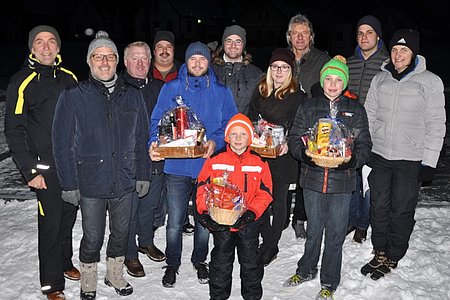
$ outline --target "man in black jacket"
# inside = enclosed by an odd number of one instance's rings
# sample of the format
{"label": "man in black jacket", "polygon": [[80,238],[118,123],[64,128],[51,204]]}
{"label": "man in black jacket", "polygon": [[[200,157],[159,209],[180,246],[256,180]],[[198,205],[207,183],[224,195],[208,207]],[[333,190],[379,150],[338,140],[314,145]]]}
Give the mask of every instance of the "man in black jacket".
{"label": "man in black jacket", "polygon": [[105,284],[114,288],[119,295],[125,296],[133,293],[133,287],[123,278],[123,268],[127,246],[133,194],[137,192],[140,198],[147,194],[150,184],[150,164],[147,150],[148,128],[148,119],[142,95],[137,89],[123,83],[123,79],[115,73],[119,59],[117,47],[105,31],[99,31],[88,47],[87,62],[90,68],[90,77],[75,87],[66,90],[61,94],[56,109],[52,134],[53,148],[57,170],[63,192],[63,199],[75,205],[80,204],[82,216],[83,235],[80,246],[81,286],[81,300],[95,299],[97,287],[97,264],[100,260],[100,255],[105,233],[106,217],[108,213],[110,233],[106,250],[106,275],[104,279]]}
{"label": "man in black jacket", "polygon": [[[145,276],[144,269],[138,258],[138,251],[147,255],[151,260],[159,262],[165,260],[165,256],[163,252],[154,245],[154,230],[153,228],[155,213],[159,206],[164,204],[161,201],[164,176],[163,169],[164,165],[163,162],[152,163],[151,183],[149,193],[141,198],[139,198],[137,193],[133,193],[133,204],[128,241],[127,252],[125,256],[125,264],[128,274],[135,277],[141,277]],[[124,62],[126,69],[123,74],[123,78],[126,83],[136,88],[142,93],[146,106],[147,116],[150,117],[157,100],[159,92],[164,83],[149,76],[148,77],[151,61],[151,50],[148,44],[142,41],[139,41],[128,44],[125,48],[124,53]],[[136,234],[140,245],[136,246]]]}
{"label": "man in black jacket", "polygon": [[7,89],[5,123],[5,134],[10,151],[17,166],[30,188],[36,192],[38,204],[38,249],[41,289],[48,299],[64,299],[65,277],[72,280],[80,280],[80,272],[72,265],[72,230],[76,219],[77,207],[62,201],[60,186],[56,172],[52,149],[51,133],[53,116],[60,92],[68,86],[76,84],[77,78],[73,73],[61,66],[62,59],[59,53],[61,48],[61,41],[58,33],[55,28],[45,25],[39,25],[30,30],[28,44],[30,53],[20,70],[12,76]]}

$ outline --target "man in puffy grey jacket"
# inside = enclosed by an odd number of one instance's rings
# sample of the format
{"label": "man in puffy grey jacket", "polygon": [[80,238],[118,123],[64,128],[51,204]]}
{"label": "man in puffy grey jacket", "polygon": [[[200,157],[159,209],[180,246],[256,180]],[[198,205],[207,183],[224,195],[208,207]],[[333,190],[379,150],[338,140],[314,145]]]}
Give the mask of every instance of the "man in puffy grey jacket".
{"label": "man in puffy grey jacket", "polygon": [[372,155],[368,165],[373,169],[368,178],[371,191],[371,203],[370,214],[372,230],[372,241],[375,257],[361,269],[363,275],[371,274],[372,279],[377,280],[391,271],[406,254],[409,242],[415,223],[414,216],[419,194],[421,183],[431,180],[438,161],[446,130],[446,121],[444,88],[442,80],[436,75],[426,69],[425,57],[418,55],[420,38],[417,31],[410,29],[402,29],[395,31],[390,42],[390,60],[382,64],[382,71],[373,78],[365,103],[373,142]]}
{"label": "man in puffy grey jacket", "polygon": [[117,75],[116,70],[119,59],[117,48],[106,32],[99,31],[89,46],[87,60],[90,70],[89,78],[73,88],[65,90],[60,96],[56,109],[52,135],[54,156],[58,175],[61,184],[63,201],[81,205],[83,235],[80,246],[79,255],[81,271],[81,299],[95,299],[97,287],[97,267],[104,238],[107,211],[109,216],[110,234],[106,251],[106,265],[107,271],[104,281],[108,286],[112,286],[118,294],[125,296],[133,293],[133,288],[123,277],[123,267],[127,244],[132,205],[132,196],[136,190],[141,198],[148,192],[150,175],[150,162],[147,156],[148,118],[142,95],[136,88],[124,84],[122,78]]}

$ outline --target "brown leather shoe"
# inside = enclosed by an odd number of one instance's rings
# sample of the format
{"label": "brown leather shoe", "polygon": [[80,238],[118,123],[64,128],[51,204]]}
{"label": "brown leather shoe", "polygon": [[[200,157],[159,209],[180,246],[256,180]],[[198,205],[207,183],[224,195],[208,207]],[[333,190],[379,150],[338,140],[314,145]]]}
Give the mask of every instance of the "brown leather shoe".
{"label": "brown leather shoe", "polygon": [[143,247],[139,246],[138,248],[139,252],[140,252],[147,255],[151,260],[158,262],[164,261],[166,258],[164,253],[155,246],[153,245],[148,247]]}
{"label": "brown leather shoe", "polygon": [[74,267],[73,267],[69,270],[64,272],[64,277],[70,280],[72,280],[76,281],[80,280],[81,276],[81,275],[78,269]]}
{"label": "brown leather shoe", "polygon": [[55,292],[47,294],[47,299],[54,300],[59,300],[66,299],[63,291],[55,291]]}
{"label": "brown leather shoe", "polygon": [[144,277],[145,275],[145,273],[142,265],[139,260],[139,259],[135,258],[137,259],[125,260],[125,262],[124,262],[127,269],[127,273],[132,276],[135,277]]}

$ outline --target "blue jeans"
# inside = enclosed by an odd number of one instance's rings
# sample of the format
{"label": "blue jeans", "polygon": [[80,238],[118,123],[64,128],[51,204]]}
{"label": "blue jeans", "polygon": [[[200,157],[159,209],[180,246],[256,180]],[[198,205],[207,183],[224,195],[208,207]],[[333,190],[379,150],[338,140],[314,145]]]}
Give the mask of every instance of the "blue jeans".
{"label": "blue jeans", "polygon": [[321,265],[320,280],[322,286],[327,286],[332,290],[336,290],[340,282],[341,276],[342,248],[346,235],[349,209],[352,193],[336,194],[326,194],[310,190],[303,188],[306,214],[308,218],[307,235],[304,254],[298,262],[298,267],[296,273],[303,277],[314,276],[317,274],[317,267],[320,255],[323,233],[325,229],[325,239],[324,248]]}
{"label": "blue jeans", "polygon": [[[192,193],[192,200],[195,204],[196,188],[195,179],[185,176],[166,174],[165,180],[167,191],[168,216],[166,230],[166,260],[167,264],[178,268],[181,264],[182,240],[182,230],[185,220],[190,198]],[[191,262],[195,265],[206,260],[208,253],[209,231],[200,224],[195,217],[194,246],[191,258]]]}
{"label": "blue jeans", "polygon": [[109,219],[109,226],[110,232],[107,244],[106,253],[106,257],[117,257],[124,256],[127,250],[128,236],[132,205],[132,195],[136,192],[132,192],[126,194],[119,198],[110,198],[106,199],[98,198],[90,198],[81,196],[80,205],[82,217],[82,222],[83,236],[80,243],[79,256],[80,261],[84,263],[100,262],[100,251],[103,245],[106,222],[106,214],[108,211]]}
{"label": "blue jeans", "polygon": [[356,179],[356,190],[352,193],[352,197],[350,205],[348,225],[354,226],[360,229],[367,230],[369,226],[370,222],[369,214],[370,208],[370,193],[368,192],[364,195],[363,195],[362,179],[361,174],[357,174]]}
{"label": "blue jeans", "polygon": [[153,245],[154,235],[153,225],[154,221],[155,213],[159,205],[161,197],[161,193],[164,177],[160,174],[158,175],[152,175],[150,188],[148,194],[141,198],[139,198],[137,192],[133,193],[132,210],[128,241],[128,246],[126,256],[127,260],[138,258],[138,249],[136,243],[136,234],[138,237],[138,245],[144,247],[149,247]]}

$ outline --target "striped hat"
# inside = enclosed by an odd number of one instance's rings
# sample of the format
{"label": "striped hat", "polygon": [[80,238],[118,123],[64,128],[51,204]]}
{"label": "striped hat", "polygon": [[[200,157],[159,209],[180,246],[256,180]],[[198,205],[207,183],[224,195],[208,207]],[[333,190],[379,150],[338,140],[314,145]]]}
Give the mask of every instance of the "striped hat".
{"label": "striped hat", "polygon": [[240,126],[244,128],[247,132],[249,136],[249,145],[252,143],[254,134],[253,126],[249,118],[243,114],[241,113],[237,113],[239,114],[234,115],[229,121],[225,129],[225,140],[228,144],[230,142],[229,137],[229,132],[232,128],[236,126]]}
{"label": "striped hat", "polygon": [[340,77],[343,81],[344,85],[343,89],[346,89],[348,83],[349,77],[349,70],[347,65],[346,64],[346,60],[343,56],[339,55],[336,55],[328,62],[323,66],[320,72],[320,81],[321,87],[323,87],[323,83],[326,76],[329,75],[336,75]]}

